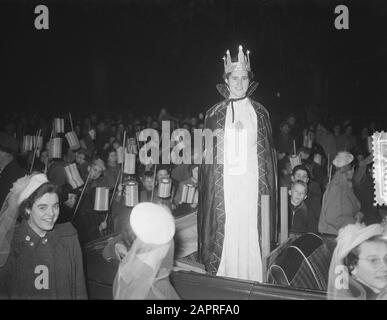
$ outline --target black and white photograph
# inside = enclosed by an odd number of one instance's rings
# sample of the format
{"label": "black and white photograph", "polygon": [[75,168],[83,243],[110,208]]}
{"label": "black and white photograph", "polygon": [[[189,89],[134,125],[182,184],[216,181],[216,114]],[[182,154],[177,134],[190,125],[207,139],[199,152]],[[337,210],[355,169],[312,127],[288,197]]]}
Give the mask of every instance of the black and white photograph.
{"label": "black and white photograph", "polygon": [[239,302],[245,300],[387,300],[387,2],[383,0],[8,0],[0,1],[0,93],[0,300],[141,300],[143,304],[132,305],[144,319],[168,318],[246,317],[250,305]]}

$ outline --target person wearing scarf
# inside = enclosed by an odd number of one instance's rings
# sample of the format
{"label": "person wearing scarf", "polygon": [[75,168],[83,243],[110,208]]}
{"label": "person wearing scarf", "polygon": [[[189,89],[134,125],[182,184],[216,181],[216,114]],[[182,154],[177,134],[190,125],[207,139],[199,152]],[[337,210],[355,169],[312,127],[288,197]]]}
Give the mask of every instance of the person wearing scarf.
{"label": "person wearing scarf", "polygon": [[233,62],[229,50],[224,60],[224,76],[225,84],[216,87],[226,99],[208,110],[205,119],[205,129],[209,129],[217,136],[211,150],[204,150],[205,163],[200,166],[199,173],[198,240],[199,259],[205,266],[207,272],[216,275],[258,281],[262,281],[261,214],[261,195],[270,195],[270,235],[273,242],[276,238],[277,216],[276,212],[277,196],[277,161],[272,138],[272,131],[268,111],[259,103],[249,97],[259,84],[251,81],[253,75],[251,71],[248,50],[246,57],[240,45],[237,61]]}
{"label": "person wearing scarf", "polygon": [[350,224],[340,229],[337,239],[337,245],[333,253],[329,270],[328,289],[328,293],[327,298],[334,300],[360,300],[387,299],[386,291],[387,283],[387,243],[385,237],[383,236],[384,228],[381,224],[373,224],[366,227],[364,224],[355,223],[357,224]]}

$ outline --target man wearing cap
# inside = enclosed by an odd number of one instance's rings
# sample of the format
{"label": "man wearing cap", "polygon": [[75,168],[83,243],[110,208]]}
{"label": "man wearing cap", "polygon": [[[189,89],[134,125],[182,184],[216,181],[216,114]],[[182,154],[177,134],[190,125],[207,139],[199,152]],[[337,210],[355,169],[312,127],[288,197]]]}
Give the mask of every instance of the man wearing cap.
{"label": "man wearing cap", "polygon": [[353,155],[345,151],[343,151],[338,153],[333,162],[336,171],[331,181],[327,186],[326,190],[323,197],[322,207],[320,216],[318,229],[320,233],[333,234],[337,235],[340,228],[361,220],[363,215],[360,211],[360,203],[353,191],[352,182],[354,171],[352,164],[354,158]]}
{"label": "man wearing cap", "polygon": [[276,212],[277,196],[277,161],[272,139],[272,132],[268,112],[264,106],[249,97],[257,87],[257,82],[250,82],[252,76],[248,50],[246,56],[240,45],[237,62],[232,61],[229,51],[224,59],[224,84],[216,87],[226,99],[209,109],[206,114],[205,128],[218,133],[212,150],[205,150],[205,164],[201,165],[199,174],[198,243],[200,262],[204,264],[208,272],[216,275],[263,282],[262,249],[262,226],[261,195],[270,195],[270,212],[266,218],[270,221],[270,238],[273,243],[276,238],[277,216]]}
{"label": "man wearing cap", "polygon": [[19,150],[19,146],[17,140],[10,136],[0,131],[0,207],[2,206],[5,199],[11,188],[13,183],[19,178],[26,174],[25,170],[20,167],[15,157]]}

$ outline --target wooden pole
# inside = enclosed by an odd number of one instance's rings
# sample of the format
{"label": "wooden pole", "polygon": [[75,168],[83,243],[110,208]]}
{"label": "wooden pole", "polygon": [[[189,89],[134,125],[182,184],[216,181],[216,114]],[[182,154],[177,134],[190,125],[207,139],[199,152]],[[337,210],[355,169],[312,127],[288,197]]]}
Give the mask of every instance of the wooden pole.
{"label": "wooden pole", "polygon": [[329,172],[329,176],[328,185],[330,183],[331,179],[332,169],[332,165],[330,165]]}
{"label": "wooden pole", "polygon": [[72,119],[71,113],[69,113],[69,118],[71,127],[71,131],[75,131],[74,130]]}
{"label": "wooden pole", "polygon": [[157,164],[155,164],[154,172],[153,181],[153,185],[151,198],[151,202],[153,202],[154,195],[155,183],[156,176]]}
{"label": "wooden pole", "polygon": [[73,220],[77,211],[83,195],[88,183],[90,175],[91,169],[90,170],[87,177],[85,184],[83,188],[80,196],[78,200],[77,205],[73,214],[72,219]]}
{"label": "wooden pole", "polygon": [[126,150],[126,130],[124,131],[123,140],[122,155],[121,172],[121,179],[120,181],[121,185],[122,185],[124,169],[125,156]]}
{"label": "wooden pole", "polygon": [[281,221],[280,240],[280,244],[284,244],[287,241],[288,237],[288,232],[289,228],[288,221],[288,191],[287,187],[281,187],[280,190],[280,210],[281,218],[280,216]]}
{"label": "wooden pole", "polygon": [[296,157],[296,148],[295,139],[293,139],[293,144],[294,154]]}
{"label": "wooden pole", "polygon": [[[109,205],[109,209],[111,208],[115,195],[119,180],[120,180],[120,175],[123,173],[120,171],[117,177],[113,191],[111,199]],[[106,214],[104,221],[105,222],[106,222],[108,217],[109,212],[109,210]]]}
{"label": "wooden pole", "polygon": [[35,145],[32,161],[31,166],[29,173],[30,175],[32,172],[35,159],[38,146],[38,138],[39,138],[41,133],[41,129],[39,129],[37,136],[34,137],[36,137],[35,142],[36,142]]}
{"label": "wooden pole", "polygon": [[262,258],[262,278],[263,282],[267,282],[267,260],[270,254],[270,195],[261,195],[261,231],[262,247],[261,245],[262,250],[261,254]]}

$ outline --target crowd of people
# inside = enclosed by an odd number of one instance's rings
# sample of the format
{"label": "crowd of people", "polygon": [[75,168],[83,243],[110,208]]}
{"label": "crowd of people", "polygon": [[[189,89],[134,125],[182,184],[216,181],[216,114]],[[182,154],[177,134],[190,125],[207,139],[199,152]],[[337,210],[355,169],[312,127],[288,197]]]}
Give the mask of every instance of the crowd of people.
{"label": "crowd of people", "polygon": [[[197,214],[197,258],[208,273],[221,276],[263,282],[264,255],[261,229],[264,220],[271,222],[267,232],[273,246],[278,245],[280,187],[286,187],[288,192],[288,230],[292,236],[308,233],[338,236],[331,263],[328,297],[382,298],[387,284],[387,245],[384,239],[384,224],[387,214],[385,206],[375,206],[372,171],[373,158],[370,137],[377,129],[375,122],[359,123],[346,119],[313,116],[310,112],[288,115],[282,122],[277,118],[271,119],[268,110],[250,97],[257,87],[250,65],[249,50],[245,55],[240,45],[237,58],[232,58],[228,50],[224,59],[224,83],[216,87],[225,99],[207,110],[205,114],[172,114],[163,108],[157,116],[145,115],[137,116],[130,112],[124,115],[67,113],[50,118],[44,115],[13,112],[4,115],[0,142],[0,296],[12,298],[47,298],[82,299],[87,297],[83,267],[82,250],[91,241],[117,232],[102,252],[106,260],[116,259],[121,262],[112,288],[115,299],[165,298],[174,299],[179,297],[167,279],[173,265],[175,218],[188,214]],[[202,158],[194,147],[194,130],[206,128],[218,133],[212,151],[205,147]],[[181,144],[192,149],[185,162],[165,161],[165,152],[176,158],[180,158],[170,150]],[[152,129],[171,144],[154,145],[151,138],[145,141],[142,137],[144,129]],[[349,285],[340,287],[332,277],[337,277],[337,267],[346,267]],[[178,128],[191,133],[171,142],[170,132]],[[229,156],[240,149],[245,151],[244,163]],[[260,203],[262,195],[269,195],[269,210],[265,211]],[[160,148],[161,159],[147,158],[154,148]],[[165,138],[164,121],[168,121],[170,131]]]}

